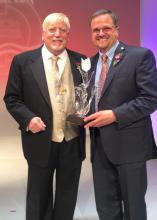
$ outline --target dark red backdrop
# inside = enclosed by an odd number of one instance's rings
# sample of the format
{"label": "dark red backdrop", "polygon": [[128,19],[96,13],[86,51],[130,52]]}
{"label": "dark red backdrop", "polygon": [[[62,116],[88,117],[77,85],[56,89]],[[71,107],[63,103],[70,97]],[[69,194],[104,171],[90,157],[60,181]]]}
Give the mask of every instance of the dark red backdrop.
{"label": "dark red backdrop", "polygon": [[120,30],[120,39],[125,42],[130,44],[139,45],[140,41],[140,0],[133,1],[131,0],[80,0],[77,1],[73,0],[0,0],[0,78],[1,88],[6,86],[5,85],[11,60],[14,55],[22,51],[28,50],[38,46],[41,44],[41,24],[44,17],[48,14],[54,12],[63,12],[67,14],[70,18],[72,27],[70,41],[68,46],[72,49],[83,53],[89,56],[95,52],[95,48],[92,46],[90,36],[89,22],[91,14],[95,11],[102,8],[110,9],[114,11],[118,14],[119,18]]}

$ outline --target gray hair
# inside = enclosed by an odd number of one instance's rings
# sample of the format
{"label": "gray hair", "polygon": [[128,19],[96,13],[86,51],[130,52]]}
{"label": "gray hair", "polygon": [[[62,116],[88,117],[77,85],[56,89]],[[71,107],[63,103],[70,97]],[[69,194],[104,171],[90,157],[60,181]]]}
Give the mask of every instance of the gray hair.
{"label": "gray hair", "polygon": [[97,17],[101,15],[107,14],[110,15],[113,21],[115,27],[118,27],[118,17],[117,16],[113,11],[104,9],[101,9],[99,10],[94,13],[93,14],[90,20],[90,25],[92,21],[92,20]]}
{"label": "gray hair", "polygon": [[52,13],[48,15],[44,20],[42,24],[42,27],[43,31],[50,25],[58,21],[59,21],[63,22],[66,26],[68,31],[70,30],[70,23],[69,19],[65,14],[61,13]]}

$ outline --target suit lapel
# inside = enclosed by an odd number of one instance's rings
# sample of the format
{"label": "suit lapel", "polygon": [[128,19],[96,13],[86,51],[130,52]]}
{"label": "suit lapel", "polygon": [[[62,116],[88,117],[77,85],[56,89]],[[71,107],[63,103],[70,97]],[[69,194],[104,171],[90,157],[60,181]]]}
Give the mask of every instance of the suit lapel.
{"label": "suit lapel", "polygon": [[[51,109],[51,103],[49,94],[48,89],[45,73],[43,61],[41,53],[41,48],[39,48],[36,53],[32,58],[31,56],[31,62],[30,67],[32,71],[34,77],[37,82],[43,96],[46,101],[50,107]],[[67,50],[69,57],[71,65],[72,74],[73,74],[74,85],[76,86],[82,82],[81,75],[78,69],[77,68],[77,62],[72,54],[69,50]]]}
{"label": "suit lapel", "polygon": [[[99,53],[96,54],[96,55],[91,58],[91,63],[90,76],[88,76],[92,78],[91,79],[88,89],[88,96],[91,97],[91,91],[95,85],[95,79],[97,64],[99,56]],[[95,95],[93,99],[94,100],[92,100],[90,112],[91,113],[95,112],[95,104],[96,100],[95,99]]]}
{"label": "suit lapel", "polygon": [[[107,74],[105,82],[103,87],[102,94],[101,98],[105,92],[110,85],[113,79],[117,72],[118,73],[120,71],[122,59],[124,58],[125,54],[125,45],[121,43],[120,42],[114,54],[110,67]],[[115,56],[118,54],[122,54],[122,56],[119,62],[117,62],[114,66]]]}
{"label": "suit lapel", "polygon": [[30,66],[31,69],[34,77],[36,81],[37,82],[43,96],[46,101],[51,108],[50,96],[49,95],[47,83],[45,73],[43,61],[41,53],[41,47],[38,54],[40,56],[38,56],[31,60],[33,60],[33,61]]}
{"label": "suit lapel", "polygon": [[91,59],[91,66],[89,78],[91,77],[91,79],[88,90],[89,90],[89,94],[91,90],[95,84],[95,79],[97,64],[99,56],[99,53],[98,53],[93,57]]}
{"label": "suit lapel", "polygon": [[67,50],[70,61],[72,74],[73,76],[74,86],[76,86],[82,83],[81,73],[79,71],[77,67],[78,64],[80,65],[80,63],[77,63],[77,62],[74,58],[74,57],[70,51],[68,50]]}

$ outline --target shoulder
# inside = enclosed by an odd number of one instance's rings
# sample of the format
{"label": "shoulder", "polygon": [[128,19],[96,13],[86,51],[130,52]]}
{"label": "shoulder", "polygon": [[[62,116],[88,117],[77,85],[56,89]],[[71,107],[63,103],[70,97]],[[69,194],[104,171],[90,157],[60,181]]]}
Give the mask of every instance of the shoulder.
{"label": "shoulder", "polygon": [[132,62],[133,65],[137,65],[144,62],[145,61],[156,63],[154,54],[153,53],[150,49],[143,47],[139,46],[127,45],[123,44],[125,49],[124,52],[124,58],[126,62],[124,63],[127,63],[127,61]]}
{"label": "shoulder", "polygon": [[42,56],[41,51],[41,47],[33,50],[26,51],[18,54],[14,56],[12,60],[11,65],[14,68],[21,67],[25,67],[24,68],[29,66],[30,62],[34,62],[32,61],[38,59],[38,57]]}
{"label": "shoulder", "polygon": [[92,68],[91,66],[92,70],[97,63],[99,58],[99,53],[94,54],[91,58],[90,56],[91,62]]}
{"label": "shoulder", "polygon": [[137,56],[146,55],[146,54],[153,55],[153,52],[149,49],[144,47],[136,46],[126,45],[126,52],[129,52],[127,53],[133,55]]}
{"label": "shoulder", "polygon": [[98,59],[99,57],[99,53],[98,53],[94,54],[94,55],[90,57],[91,61],[94,61]]}
{"label": "shoulder", "polygon": [[37,56],[41,55],[41,48],[42,47],[31,50],[25,51],[14,56],[14,59],[23,60],[34,57],[39,57]]}
{"label": "shoulder", "polygon": [[128,45],[125,45],[124,55],[123,62],[120,62],[123,64],[123,68],[124,66],[128,68],[129,69],[142,68],[146,69],[144,70],[153,69],[153,71],[156,67],[156,62],[155,57],[153,53],[150,49],[144,47]]}
{"label": "shoulder", "polygon": [[73,57],[75,59],[83,58],[84,60],[86,57],[86,55],[80,53],[69,49],[67,49],[67,51],[68,55]]}

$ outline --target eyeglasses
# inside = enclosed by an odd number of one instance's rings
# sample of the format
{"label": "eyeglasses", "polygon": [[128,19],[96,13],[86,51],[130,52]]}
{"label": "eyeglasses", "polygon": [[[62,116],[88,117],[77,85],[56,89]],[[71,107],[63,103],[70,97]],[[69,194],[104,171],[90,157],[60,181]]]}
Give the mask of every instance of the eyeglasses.
{"label": "eyeglasses", "polygon": [[48,29],[49,33],[54,34],[58,32],[61,34],[63,34],[68,33],[67,29],[59,28],[55,28],[57,27]]}
{"label": "eyeglasses", "polygon": [[101,30],[104,34],[105,33],[111,32],[114,28],[117,28],[114,26],[105,26],[101,28],[95,28],[91,31],[95,34],[99,34]]}

